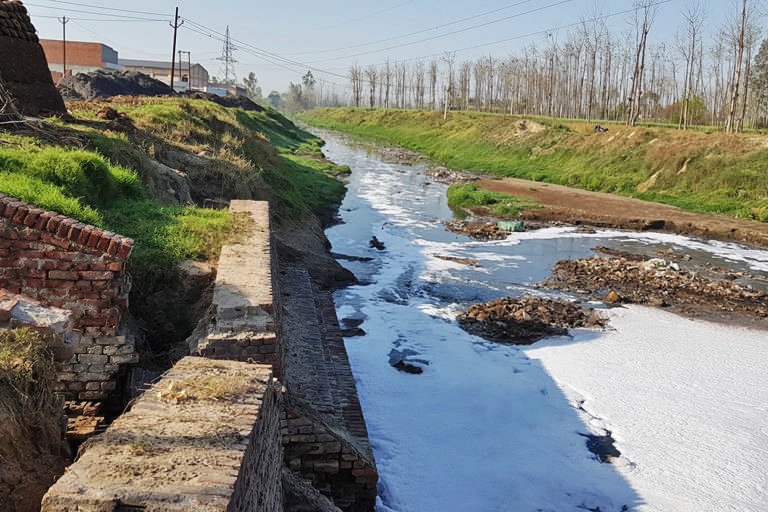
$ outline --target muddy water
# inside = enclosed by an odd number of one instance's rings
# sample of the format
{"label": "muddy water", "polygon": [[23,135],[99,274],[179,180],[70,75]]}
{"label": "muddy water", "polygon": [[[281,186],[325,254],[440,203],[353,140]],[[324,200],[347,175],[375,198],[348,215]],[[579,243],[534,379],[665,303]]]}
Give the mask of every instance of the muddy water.
{"label": "muddy water", "polygon": [[[559,364],[546,340],[526,350],[486,342],[459,329],[453,316],[469,304],[511,295],[543,292],[530,287],[547,276],[557,260],[591,256],[596,245],[652,254],[670,249],[696,264],[706,263],[758,277],[754,284],[764,287],[768,264],[768,253],[730,244],[702,242],[670,235],[608,231],[585,235],[563,227],[510,235],[506,241],[480,242],[446,231],[441,223],[454,215],[447,206],[445,185],[431,182],[422,166],[383,162],[375,146],[345,139],[337,134],[317,131],[327,142],[324,152],[331,160],[351,167],[347,195],[339,211],[342,223],[326,231],[342,264],[355,273],[361,284],[338,292],[335,296],[339,317],[361,327],[366,334],[346,339],[380,474],[380,510],[647,510],[682,509],[676,505],[712,502],[692,485],[663,475],[671,456],[667,453],[664,461],[634,440],[640,429],[619,418],[624,410],[612,402],[614,395],[600,396],[606,385],[594,390],[576,386],[579,377],[551,370]],[[595,349],[601,343],[625,343],[626,368],[612,368],[614,362],[578,361],[597,374],[615,371],[619,388],[622,376],[632,373],[647,348],[638,336],[653,330],[686,338],[689,320],[672,316],[642,322],[653,315],[639,307],[617,313],[615,332],[580,331],[556,344]],[[612,451],[613,464],[603,464],[591,440],[612,434],[617,438],[618,459]],[[676,433],[666,428],[662,412],[658,412],[654,443],[665,446],[665,435],[680,440],[692,422],[685,422]],[[712,337],[737,336],[759,352],[760,333],[724,330]],[[479,268],[439,259],[437,255],[479,260]],[[634,390],[628,402],[647,403],[649,399]],[[372,235],[384,244],[383,251],[369,246]],[[539,346],[546,357],[533,357]],[[715,478],[704,469],[702,479]],[[658,496],[674,495],[672,503]]]}

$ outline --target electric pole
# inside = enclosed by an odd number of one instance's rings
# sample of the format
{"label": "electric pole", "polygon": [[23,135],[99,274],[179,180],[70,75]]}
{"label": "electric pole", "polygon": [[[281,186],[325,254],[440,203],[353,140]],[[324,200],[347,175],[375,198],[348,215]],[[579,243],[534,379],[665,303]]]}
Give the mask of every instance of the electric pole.
{"label": "electric pole", "polygon": [[63,68],[62,77],[66,76],[67,67],[66,52],[66,24],[71,20],[65,16],[62,17],[57,19],[62,25],[63,37],[62,41],[63,45]]}
{"label": "electric pole", "polygon": [[172,60],[171,72],[170,81],[170,87],[173,92],[174,90],[174,84],[175,64],[176,54],[177,32],[179,27],[183,24],[183,20],[179,20],[179,9],[180,8],[176,7],[175,12],[174,22],[169,24],[174,30],[173,37]]}

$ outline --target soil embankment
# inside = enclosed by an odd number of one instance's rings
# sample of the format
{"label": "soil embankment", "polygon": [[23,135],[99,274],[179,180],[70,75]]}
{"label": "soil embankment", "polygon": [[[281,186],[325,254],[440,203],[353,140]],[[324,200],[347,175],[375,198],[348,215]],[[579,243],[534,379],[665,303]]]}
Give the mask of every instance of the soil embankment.
{"label": "soil embankment", "polygon": [[513,178],[505,178],[500,180],[481,180],[477,185],[488,190],[526,198],[548,207],[524,211],[521,215],[522,219],[573,224],[585,224],[601,227],[641,230],[666,231],[698,237],[744,242],[768,247],[768,223],[730,218],[725,216],[687,211],[677,207],[604,193],[576,189],[559,185],[542,183]]}

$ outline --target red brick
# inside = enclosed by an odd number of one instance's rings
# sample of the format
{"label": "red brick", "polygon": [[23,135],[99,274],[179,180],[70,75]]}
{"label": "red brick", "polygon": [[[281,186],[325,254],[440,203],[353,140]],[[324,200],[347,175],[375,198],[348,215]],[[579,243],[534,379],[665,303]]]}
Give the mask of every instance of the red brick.
{"label": "red brick", "polygon": [[9,256],[11,251],[9,250],[11,249],[4,248],[2,249],[0,249],[0,258],[5,258]]}
{"label": "red brick", "polygon": [[13,242],[11,240],[1,239],[0,240],[0,248],[6,249],[11,247]]}
{"label": "red brick", "polygon": [[48,223],[44,226],[43,230],[55,234],[56,231],[61,222],[67,218],[61,215],[57,214],[48,220]]}
{"label": "red brick", "polygon": [[96,262],[88,264],[88,268],[83,270],[100,271],[107,271],[108,267],[106,263],[101,263]]}
{"label": "red brick", "polygon": [[67,238],[72,226],[77,222],[69,218],[62,221],[58,227],[56,232],[56,236],[63,238]]}
{"label": "red brick", "polygon": [[[26,258],[38,260],[44,257],[44,253],[39,250],[21,250],[16,252],[15,251],[15,255],[20,258]],[[35,262],[38,263],[40,262]]]}
{"label": "red brick", "polygon": [[36,241],[40,240],[40,234],[37,230],[31,229],[25,229],[19,233],[19,238],[24,240],[36,242]]}
{"label": "red brick", "polygon": [[78,256],[78,253],[73,252],[55,251],[47,252],[47,257],[53,259],[71,262],[75,260]]}
{"label": "red brick", "polygon": [[96,248],[102,251],[106,252],[110,243],[114,237],[114,233],[106,232],[102,234],[102,236],[97,245]]}
{"label": "red brick", "polygon": [[116,237],[110,238],[110,242],[106,250],[107,253],[111,255],[117,255],[120,245],[119,239]]}
{"label": "red brick", "polygon": [[23,224],[23,222],[29,212],[29,207],[23,205],[18,207],[12,218],[13,222],[19,224]]}
{"label": "red brick", "polygon": [[88,280],[79,280],[75,282],[75,287],[79,289],[86,289],[90,290],[91,288],[91,284],[92,282]]}
{"label": "red brick", "polygon": [[43,288],[45,285],[45,281],[42,279],[25,279],[24,281],[24,285],[26,288],[39,289]]}
{"label": "red brick", "polygon": [[55,217],[56,215],[54,212],[47,212],[42,213],[38,219],[34,226],[35,228],[40,230],[44,230],[51,218]]}
{"label": "red brick", "polygon": [[37,222],[39,218],[44,212],[44,210],[36,208],[32,208],[29,212],[24,220],[23,224],[28,227],[33,226]]}
{"label": "red brick", "polygon": [[112,272],[106,271],[80,271],[79,274],[81,279],[96,281],[107,281],[112,280],[114,276]]}
{"label": "red brick", "polygon": [[68,289],[74,287],[74,281],[68,280],[53,280],[49,279],[46,283],[46,287],[52,289]]}
{"label": "red brick", "polygon": [[119,258],[123,260],[127,260],[133,248],[132,241],[125,239],[120,241],[120,246],[116,254]]}
{"label": "red brick", "polygon": [[114,263],[109,263],[107,266],[107,270],[114,272],[119,273],[123,271],[123,265],[125,265],[121,262],[112,262]]}
{"label": "red brick", "polygon": [[23,269],[18,272],[17,276],[23,278],[38,279],[45,279],[47,273],[46,271],[38,270]]}
{"label": "red brick", "polygon": [[102,230],[94,229],[91,233],[86,244],[87,247],[96,248],[100,240],[103,233]]}
{"label": "red brick", "polygon": [[93,228],[90,226],[84,226],[81,230],[81,232],[77,240],[77,243],[81,245],[86,245],[92,233]]}
{"label": "red brick", "polygon": [[10,219],[14,216],[18,208],[24,204],[18,201],[14,201],[6,204],[3,212],[3,216]]}
{"label": "red brick", "polygon": [[79,272],[65,271],[55,270],[48,271],[48,278],[55,280],[65,280],[74,281],[79,278],[78,273]]}
{"label": "red brick", "polygon": [[18,240],[13,242],[12,241],[12,245],[13,249],[20,250],[29,249],[30,247],[30,243],[31,242]]}
{"label": "red brick", "polygon": [[69,240],[49,234],[43,233],[41,239],[46,243],[62,249],[68,249],[71,247],[71,243]]}
{"label": "red brick", "polygon": [[0,261],[0,267],[11,268],[21,268],[22,265],[20,261],[16,258],[1,258]]}
{"label": "red brick", "polygon": [[84,224],[77,222],[72,225],[68,234],[67,233],[67,238],[73,241],[77,242],[84,227]]}

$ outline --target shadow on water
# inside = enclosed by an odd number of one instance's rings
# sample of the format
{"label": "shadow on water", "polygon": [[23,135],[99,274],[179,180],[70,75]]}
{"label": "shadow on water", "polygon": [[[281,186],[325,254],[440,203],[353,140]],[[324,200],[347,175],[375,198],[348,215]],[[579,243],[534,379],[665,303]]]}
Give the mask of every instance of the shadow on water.
{"label": "shadow on water", "polygon": [[[327,231],[336,251],[344,255],[343,262],[365,285],[338,291],[335,297],[340,317],[354,319],[355,327],[365,327],[366,335],[346,340],[379,469],[382,510],[413,510],[626,511],[635,509],[644,502],[616,466],[607,462],[620,457],[608,432],[589,425],[589,414],[567,397],[540,362],[527,356],[522,348],[486,342],[461,330],[453,319],[454,310],[472,302],[520,293],[547,275],[556,260],[591,255],[591,248],[607,240],[561,239],[539,240],[523,244],[478,244],[444,230],[438,219],[451,219],[452,213],[445,203],[445,185],[424,186],[423,165],[400,166],[383,162],[359,147],[345,144],[335,134],[322,132],[329,158],[354,169],[341,212],[346,222]],[[479,258],[482,268],[466,268],[434,259],[436,252]],[[387,244],[387,251],[378,252],[367,247],[372,233]],[[562,337],[547,342],[559,344],[591,342],[588,334],[577,338]]]}

